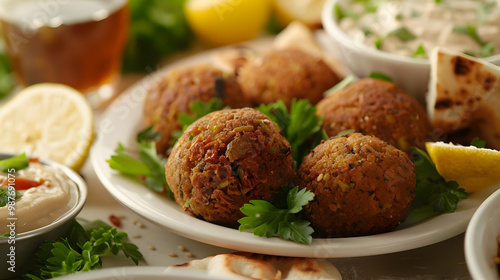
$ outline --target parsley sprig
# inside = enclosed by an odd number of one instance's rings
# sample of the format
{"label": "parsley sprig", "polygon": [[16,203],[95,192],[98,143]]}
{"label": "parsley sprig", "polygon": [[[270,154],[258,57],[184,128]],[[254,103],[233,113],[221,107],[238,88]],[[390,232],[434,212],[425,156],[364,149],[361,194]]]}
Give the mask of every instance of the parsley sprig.
{"label": "parsley sprig", "polygon": [[192,114],[184,113],[180,113],[178,117],[178,121],[183,126],[182,130],[177,130],[173,132],[172,138],[169,145],[173,146],[182,135],[187,128],[187,127],[200,118],[212,112],[223,109],[223,103],[222,99],[216,97],[211,99],[207,102],[199,101],[199,100],[191,102],[189,105],[190,108],[193,113]]}
{"label": "parsley sprig", "polygon": [[303,207],[309,203],[314,197],[314,193],[305,189],[299,191],[297,186],[288,191],[286,198],[286,209],[280,209],[267,201],[259,200],[252,200],[240,209],[242,213],[247,216],[238,220],[240,224],[239,230],[242,231],[252,229],[255,235],[263,237],[263,236],[270,237],[277,235],[284,240],[290,240],[298,243],[311,244],[312,240],[311,234],[315,231],[309,226],[310,222],[302,218],[299,214]]}
{"label": "parsley sprig", "polygon": [[155,143],[152,139],[155,139],[157,135],[151,132],[151,127],[149,127],[138,133],[136,143],[139,150],[139,160],[132,156],[134,154],[132,151],[128,150],[120,143],[119,143],[114,155],[107,161],[110,167],[126,175],[141,179],[147,187],[156,192],[162,192],[166,191],[169,195],[169,197],[173,199],[173,195],[166,181],[165,172],[165,166],[167,159],[162,156],[157,154]]}
{"label": "parsley sprig", "polygon": [[101,221],[91,223],[97,226],[86,230],[81,224],[74,220],[69,234],[67,238],[62,238],[57,241],[47,241],[40,246],[36,253],[37,265],[37,269],[31,274],[24,275],[29,279],[46,279],[102,268],[102,257],[113,254],[116,255],[121,251],[137,265],[139,261],[144,259],[137,246],[131,243],[127,242],[128,235],[124,232],[118,232],[116,228],[112,227]]}
{"label": "parsley sprig", "polygon": [[294,98],[289,112],[285,104],[282,100],[266,105],[262,104],[258,107],[256,109],[268,116],[271,120],[277,123],[282,130],[285,137],[290,143],[292,150],[292,155],[296,163],[296,167],[299,167],[304,157],[317,145],[323,140],[329,139],[328,138],[325,131],[321,128],[322,122],[322,117],[316,116],[317,108],[306,99],[295,100]]}
{"label": "parsley sprig", "polygon": [[416,196],[412,202],[410,215],[407,219],[416,222],[438,215],[445,213],[450,213],[456,211],[459,200],[467,198],[468,196],[464,189],[459,187],[459,184],[455,181],[446,181],[438,172],[434,164],[428,155],[423,151],[417,148],[413,148],[414,161],[417,185],[416,188]]}

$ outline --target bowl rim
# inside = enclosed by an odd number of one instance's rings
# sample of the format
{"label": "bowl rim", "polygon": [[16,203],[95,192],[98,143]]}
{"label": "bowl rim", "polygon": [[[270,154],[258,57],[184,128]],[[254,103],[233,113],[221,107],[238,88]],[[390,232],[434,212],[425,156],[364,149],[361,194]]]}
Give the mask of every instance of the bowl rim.
{"label": "bowl rim", "polygon": [[[60,163],[54,161],[43,159],[39,159],[39,162],[43,164],[62,171],[66,175],[76,184],[76,190],[78,191],[78,195],[76,203],[66,212],[55,220],[49,224],[30,231],[20,233],[16,235],[16,242],[21,240],[28,239],[35,236],[38,236],[53,230],[58,227],[76,217],[83,208],[85,204],[88,192],[88,188],[86,183],[84,179],[77,173],[68,167]],[[16,156],[16,154],[6,153],[0,153],[0,159],[3,159],[11,157]],[[8,238],[0,238],[0,244],[4,244],[8,242]]]}
{"label": "bowl rim", "polygon": [[[337,23],[336,15],[333,11],[334,8],[341,0],[327,0],[323,7],[321,17],[322,23],[324,28],[327,32],[337,43],[342,45],[344,48],[352,50],[355,49],[372,58],[381,58],[394,63],[405,63],[413,65],[426,66],[430,66],[430,58],[416,58],[403,56],[372,48],[364,44],[356,44],[353,39],[348,36],[344,31],[340,29]],[[500,54],[496,54],[488,57],[481,58],[490,63],[500,63]],[[352,0],[343,0],[347,2]]]}
{"label": "bowl rim", "polygon": [[[498,212],[500,206],[494,202],[500,200],[500,189],[498,189],[485,200],[476,211],[470,221],[466,230],[464,241],[464,248],[466,264],[472,277],[475,279],[487,279],[485,272],[489,270],[488,263],[482,262],[481,260],[484,256],[484,252],[478,250],[481,248],[477,243],[483,240],[483,235],[485,232],[488,225],[484,219],[494,212]],[[493,262],[493,255],[491,258],[491,262]]]}

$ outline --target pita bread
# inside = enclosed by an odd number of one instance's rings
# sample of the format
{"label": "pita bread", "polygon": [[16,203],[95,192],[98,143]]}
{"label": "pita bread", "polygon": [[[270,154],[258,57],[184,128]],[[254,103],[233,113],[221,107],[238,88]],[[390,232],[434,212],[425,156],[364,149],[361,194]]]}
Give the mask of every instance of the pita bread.
{"label": "pita bread", "polygon": [[250,279],[289,280],[301,279],[308,280],[338,280],[343,279],[335,266],[326,260],[306,258],[295,258],[246,253],[234,253],[232,254],[221,254],[212,256],[199,260],[195,260],[181,265],[171,266],[167,270],[187,269],[196,270],[202,270],[207,272],[207,275],[218,276],[230,276],[236,279]]}
{"label": "pita bread", "polygon": [[478,132],[476,136],[485,141],[489,147],[500,150],[500,67],[496,66],[485,61],[458,53],[442,49],[436,49],[431,56],[431,76],[427,98],[427,109],[430,120],[435,129],[440,129],[445,133],[450,133],[471,127]]}

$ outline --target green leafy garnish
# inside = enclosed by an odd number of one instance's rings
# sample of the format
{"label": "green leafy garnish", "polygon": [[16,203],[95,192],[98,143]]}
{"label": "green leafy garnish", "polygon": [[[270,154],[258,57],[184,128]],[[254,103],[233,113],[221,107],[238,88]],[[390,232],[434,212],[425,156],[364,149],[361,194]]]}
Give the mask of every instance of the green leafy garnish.
{"label": "green leafy garnish", "polygon": [[[136,143],[139,150],[139,160],[133,157],[131,152],[126,150],[124,146],[120,143],[119,143],[114,155],[107,161],[110,167],[124,174],[142,179],[147,187],[156,192],[162,192],[166,191],[169,195],[169,197],[173,199],[173,195],[166,181],[165,174],[165,165],[167,160],[156,152],[156,147],[154,141],[144,140]],[[144,135],[148,129],[139,133],[140,134]],[[142,137],[138,137],[138,139],[143,139]]]}
{"label": "green leafy garnish", "polygon": [[[481,47],[479,55],[481,57],[485,57],[490,56],[493,54],[496,47],[496,43],[494,42],[490,42],[488,43],[481,40],[477,33],[477,29],[476,26],[472,25],[468,25],[464,26],[457,26],[453,28],[452,32],[466,35],[473,39],[476,43],[480,45]],[[471,55],[474,56],[476,55]]]}
{"label": "green leafy garnish", "polygon": [[370,72],[369,78],[379,79],[382,80],[390,82],[393,82],[393,79],[389,76],[383,73],[377,72],[372,72],[371,74]]}
{"label": "green leafy garnish", "polygon": [[9,169],[13,169],[16,171],[26,168],[29,166],[29,160],[24,153],[23,154],[9,158],[2,160],[0,160],[0,171],[5,172],[5,173],[9,172]]}
{"label": "green leafy garnish", "polygon": [[[0,188],[0,207],[3,207],[7,205],[9,201],[9,197],[14,197],[14,200],[22,196],[23,195],[19,192],[15,190],[12,191],[15,193],[9,193],[8,189],[7,187],[4,187]],[[11,200],[12,202],[12,199]]]}
{"label": "green leafy garnish", "polygon": [[311,244],[312,240],[311,235],[314,231],[307,220],[302,219],[299,214],[303,207],[313,200],[315,194],[305,189],[299,191],[297,186],[288,191],[286,198],[287,209],[279,209],[267,201],[259,200],[252,200],[243,206],[240,210],[246,217],[237,220],[240,224],[239,230],[242,231],[249,229],[253,229],[253,233],[258,236],[267,236],[265,237],[279,236],[284,240],[290,240],[298,243]]}
{"label": "green leafy garnish", "polygon": [[380,50],[382,45],[382,43],[385,38],[383,37],[379,37],[375,40],[374,44],[376,48],[376,49]]}
{"label": "green leafy garnish", "polygon": [[425,58],[427,57],[425,48],[424,48],[422,44],[420,44],[413,55],[414,58]]}
{"label": "green leafy garnish", "polygon": [[170,143],[173,146],[187,128],[187,127],[200,118],[212,112],[223,109],[223,103],[222,99],[214,97],[216,98],[212,98],[207,102],[199,101],[194,101],[189,104],[192,114],[183,113],[179,114],[178,119],[179,123],[183,126],[182,131],[174,131]]}
{"label": "green leafy garnish", "polygon": [[355,20],[356,21],[359,19],[360,15],[349,10],[346,11],[341,8],[337,3],[334,7],[334,12],[335,18],[339,21],[345,18],[351,18]]}
{"label": "green leafy garnish", "polygon": [[266,105],[262,104],[258,107],[256,109],[267,115],[272,120],[277,123],[282,130],[285,137],[290,143],[292,150],[292,155],[296,163],[296,167],[299,167],[304,157],[318,144],[322,141],[328,138],[325,131],[321,128],[322,122],[322,117],[316,116],[316,107],[310,104],[309,100],[305,99],[295,100],[292,101],[290,112],[282,100]]}
{"label": "green leafy garnish", "polygon": [[91,229],[87,232],[78,222],[74,221],[67,238],[62,238],[57,241],[47,241],[40,246],[36,252],[37,268],[33,273],[24,276],[30,279],[46,279],[102,268],[102,257],[112,254],[116,255],[121,251],[137,265],[139,261],[144,259],[137,246],[131,243],[127,242],[129,236],[124,232],[119,232],[113,227],[101,222],[105,227]]}
{"label": "green leafy garnish", "polygon": [[153,126],[150,126],[145,129],[139,132],[136,137],[137,142],[150,141],[156,141],[160,139],[161,133],[158,132],[153,130]]}
{"label": "green leafy garnish", "polygon": [[404,42],[413,40],[417,38],[417,37],[406,28],[404,27],[400,27],[388,33],[388,36],[394,36],[398,38],[402,41]]}
{"label": "green leafy garnish", "polygon": [[2,33],[0,29],[0,99],[6,97],[13,89],[15,85],[15,78],[9,63],[7,54],[4,48],[4,42],[1,38]]}
{"label": "green leafy garnish", "polygon": [[416,196],[412,202],[410,214],[408,220],[416,222],[441,214],[454,212],[457,208],[459,200],[467,198],[468,196],[464,189],[459,187],[458,183],[454,181],[446,181],[438,172],[433,162],[425,152],[417,148],[413,148],[414,160],[417,185],[416,188]]}
{"label": "green leafy garnish", "polygon": [[471,141],[471,146],[474,146],[478,148],[485,148],[486,144],[486,142],[481,140],[477,137],[475,138]]}
{"label": "green leafy garnish", "polygon": [[494,8],[497,4],[496,1],[490,1],[492,2],[479,3],[477,9],[477,13],[478,23],[481,24],[485,23],[486,22],[488,17],[494,9]]}
{"label": "green leafy garnish", "polygon": [[331,88],[326,91],[325,90],[324,97],[329,96],[333,94],[339,90],[344,88],[356,81],[356,77],[352,75],[348,75],[341,81]]}
{"label": "green leafy garnish", "polygon": [[123,72],[151,72],[155,70],[160,60],[180,50],[187,49],[190,45],[191,39],[194,37],[187,23],[183,10],[184,4],[186,0],[151,0],[147,1],[139,0],[130,0],[130,30],[128,34],[128,41],[123,55],[122,66]]}

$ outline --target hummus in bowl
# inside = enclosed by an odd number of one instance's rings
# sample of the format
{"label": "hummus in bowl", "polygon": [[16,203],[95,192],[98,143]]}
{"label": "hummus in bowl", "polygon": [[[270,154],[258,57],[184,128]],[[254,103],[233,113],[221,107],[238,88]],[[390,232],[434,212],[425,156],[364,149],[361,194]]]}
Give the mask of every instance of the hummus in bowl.
{"label": "hummus in bowl", "polygon": [[[35,251],[45,240],[56,240],[66,235],[73,220],[83,207],[87,196],[87,187],[83,178],[72,170],[58,163],[42,160],[38,162],[30,162],[28,167],[20,170],[10,168],[0,173],[0,235],[0,255],[6,256],[7,260],[0,263],[0,280],[18,276],[30,269],[30,265],[33,261]],[[12,155],[0,154],[0,160],[12,157]]]}

